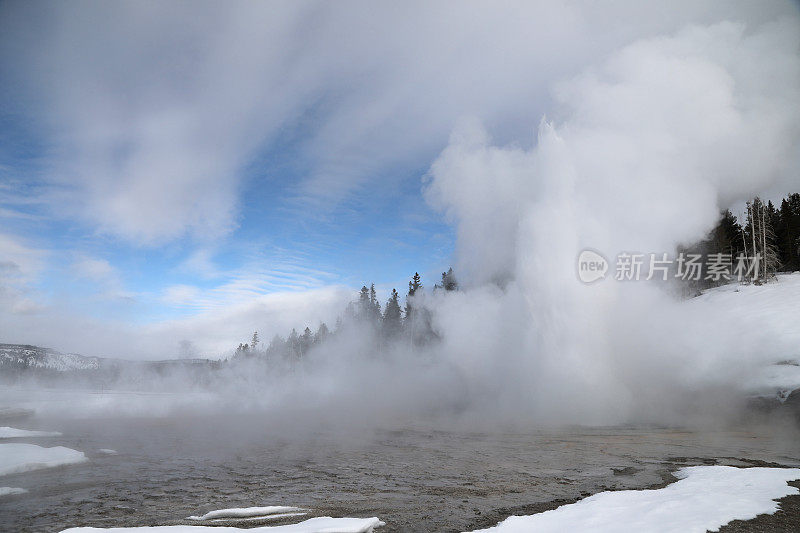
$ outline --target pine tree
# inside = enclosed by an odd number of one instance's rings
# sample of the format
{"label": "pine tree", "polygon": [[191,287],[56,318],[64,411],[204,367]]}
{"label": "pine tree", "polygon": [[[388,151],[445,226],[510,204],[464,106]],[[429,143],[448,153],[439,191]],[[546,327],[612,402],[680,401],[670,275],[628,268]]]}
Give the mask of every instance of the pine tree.
{"label": "pine tree", "polygon": [[319,327],[317,332],[314,337],[314,344],[317,345],[323,343],[328,337],[330,333],[328,328],[326,324],[322,322]]}
{"label": "pine tree", "polygon": [[793,193],[784,198],[778,211],[778,222],[775,227],[776,237],[776,242],[779,249],[780,258],[783,268],[789,271],[793,271],[800,270],[800,193]]}
{"label": "pine tree", "polygon": [[458,284],[454,275],[452,267],[446,272],[442,272],[442,287],[447,291],[453,291],[458,289]]}
{"label": "pine tree", "polygon": [[789,244],[794,260],[794,270],[800,270],[800,193],[796,193],[789,195],[788,200],[792,214],[788,223],[791,242]]}
{"label": "pine tree", "polygon": [[295,328],[293,328],[286,342],[287,349],[286,350],[288,357],[294,359],[298,359],[301,355],[300,343],[299,336]]}
{"label": "pine tree", "polygon": [[406,304],[405,311],[407,320],[413,320],[414,317],[413,298],[417,291],[422,288],[421,278],[417,271],[415,273],[408,285],[408,291],[406,299]]}
{"label": "pine tree", "polygon": [[385,336],[390,337],[397,335],[401,329],[402,319],[402,311],[399,302],[399,295],[395,289],[392,289],[391,295],[386,304],[383,319],[383,331]]}
{"label": "pine tree", "polygon": [[313,342],[313,334],[309,327],[306,327],[304,331],[299,340],[300,344],[300,351],[301,355],[307,354],[311,347]]}
{"label": "pine tree", "polygon": [[255,331],[252,337],[251,342],[251,348],[255,351],[259,342],[259,337],[257,331]]}
{"label": "pine tree", "polygon": [[709,253],[716,253],[729,254],[735,258],[739,252],[744,253],[741,234],[742,229],[737,220],[730,210],[726,210],[722,214],[721,218],[717,225],[711,234],[710,239]]}
{"label": "pine tree", "polygon": [[372,313],[371,311],[372,307],[370,297],[370,291],[366,286],[362,286],[360,292],[356,311],[358,319],[363,320],[368,320]]}
{"label": "pine tree", "polygon": [[235,352],[234,357],[238,357],[241,356],[246,355],[245,349],[245,345],[241,343],[240,343],[237,348]]}
{"label": "pine tree", "polygon": [[370,298],[371,317],[377,322],[381,317],[381,307],[377,297],[374,283],[372,283],[370,287],[370,292],[369,294]]}
{"label": "pine tree", "polygon": [[287,344],[285,340],[279,335],[275,334],[270,343],[267,349],[267,354],[271,357],[275,357],[279,356],[284,357],[287,355]]}

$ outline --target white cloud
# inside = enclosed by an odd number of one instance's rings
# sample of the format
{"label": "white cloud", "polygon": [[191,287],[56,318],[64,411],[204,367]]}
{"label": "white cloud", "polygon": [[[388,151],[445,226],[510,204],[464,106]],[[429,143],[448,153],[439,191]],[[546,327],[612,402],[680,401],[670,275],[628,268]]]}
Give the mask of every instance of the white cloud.
{"label": "white cloud", "polygon": [[209,311],[257,301],[262,297],[271,293],[297,292],[323,288],[330,285],[337,276],[322,270],[303,266],[291,258],[271,259],[256,257],[247,262],[243,267],[227,272],[218,271],[216,277],[224,280],[210,289],[200,290],[195,287],[179,286],[170,288],[165,295],[166,300],[175,305],[182,305],[200,311]]}
{"label": "white cloud", "polygon": [[204,279],[212,279],[221,277],[223,273],[214,262],[214,251],[208,248],[201,248],[191,253],[185,260],[181,262],[177,269],[181,273],[199,276]]}
{"label": "white cloud", "polygon": [[4,4],[2,62],[21,94],[31,93],[41,115],[37,124],[46,128],[53,149],[48,172],[57,188],[47,194],[52,206],[65,214],[86,220],[101,231],[146,244],[166,242],[188,234],[205,241],[220,237],[236,226],[242,170],[257,150],[291,132],[301,138],[301,153],[309,177],[294,188],[298,199],[320,206],[343,198],[396,164],[415,164],[441,149],[454,122],[463,114],[475,115],[513,139],[548,108],[551,80],[568,77],[636,37],[675,30],[688,22],[731,20],[763,21],[794,10],[790,3],[710,2],[685,1],[659,5],[624,2],[595,3],[463,2],[455,9],[447,3],[418,2],[392,5],[368,3],[240,2],[158,5],[127,2],[68,5],[62,4]]}
{"label": "white cloud", "polygon": [[197,298],[200,293],[200,288],[193,286],[180,284],[167,287],[164,292],[162,299],[165,303],[173,305],[183,305],[191,303]]}
{"label": "white cloud", "polygon": [[93,258],[86,256],[81,256],[73,262],[72,268],[76,276],[89,279],[98,282],[106,281],[115,277],[116,273],[114,269],[108,261],[104,259]]}
{"label": "white cloud", "polygon": [[47,255],[46,251],[34,248],[22,242],[17,238],[0,232],[0,315],[5,311],[15,314],[31,314],[40,308],[34,286],[44,267],[44,263]]}
{"label": "white cloud", "polygon": [[72,270],[73,276],[77,279],[87,280],[93,285],[95,294],[106,300],[124,300],[129,301],[134,299],[135,295],[131,292],[125,289],[123,281],[119,273],[107,260],[100,258],[96,258],[85,255],[77,254],[72,264]]}

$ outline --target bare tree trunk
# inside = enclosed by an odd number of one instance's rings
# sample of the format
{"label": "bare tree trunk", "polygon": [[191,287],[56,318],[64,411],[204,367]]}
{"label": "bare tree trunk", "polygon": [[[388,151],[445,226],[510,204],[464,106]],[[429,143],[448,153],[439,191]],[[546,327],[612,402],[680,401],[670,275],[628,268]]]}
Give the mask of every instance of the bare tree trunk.
{"label": "bare tree trunk", "polygon": [[767,268],[767,255],[766,236],[765,213],[765,207],[762,201],[761,208],[761,223],[762,243],[762,247],[764,254],[764,279],[766,280],[768,275]]}
{"label": "bare tree trunk", "polygon": [[[748,201],[748,213],[751,219],[751,231],[753,250],[753,257],[756,258],[757,256],[757,249],[755,237],[754,213],[754,209],[752,209],[750,204]],[[756,279],[758,275],[758,271],[755,271]]]}
{"label": "bare tree trunk", "polygon": [[744,230],[742,230],[742,236],[744,248],[744,257],[747,258],[748,256],[747,245],[746,238]]}

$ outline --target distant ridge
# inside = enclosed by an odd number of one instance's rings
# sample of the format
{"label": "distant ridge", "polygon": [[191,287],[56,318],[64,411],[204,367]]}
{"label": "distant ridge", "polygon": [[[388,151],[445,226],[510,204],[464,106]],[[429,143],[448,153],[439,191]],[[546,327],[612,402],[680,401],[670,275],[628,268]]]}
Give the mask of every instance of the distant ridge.
{"label": "distant ridge", "polygon": [[92,370],[99,370],[101,358],[84,356],[77,354],[59,352],[55,350],[31,345],[11,344],[0,344],[0,368],[13,368],[17,370],[37,369],[61,372]]}
{"label": "distant ridge", "polygon": [[154,372],[159,375],[168,372],[181,370],[193,372],[201,372],[219,368],[220,362],[202,358],[151,360],[140,361],[80,355],[73,353],[64,353],[48,348],[33,345],[0,343],[0,377],[47,376],[52,378],[81,375],[100,379],[105,382],[115,380],[121,373]]}

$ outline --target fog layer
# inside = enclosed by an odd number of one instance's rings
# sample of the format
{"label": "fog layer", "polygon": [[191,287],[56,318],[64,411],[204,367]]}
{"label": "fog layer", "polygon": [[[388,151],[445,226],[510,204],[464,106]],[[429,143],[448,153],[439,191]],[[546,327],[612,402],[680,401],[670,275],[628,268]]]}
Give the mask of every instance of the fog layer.
{"label": "fog layer", "polygon": [[419,347],[402,339],[383,344],[368,328],[347,327],[298,363],[251,361],[224,367],[209,387],[209,400],[192,403],[194,408],[280,413],[292,421],[406,423],[424,420],[458,421],[475,425],[564,423],[683,422],[690,414],[726,412],[739,395],[743,379],[758,367],[797,354],[797,332],[767,320],[758,308],[749,313],[677,299],[668,284],[606,280],[589,286],[575,276],[579,251],[594,248],[612,261],[619,252],[674,253],[677,246],[701,240],[716,222],[721,210],[765,191],[793,192],[800,183],[800,105],[800,34],[796,15],[757,24],[730,22],[687,26],[676,32],[636,40],[591,65],[576,77],[559,81],[552,88],[556,106],[516,144],[496,143],[478,119],[463,118],[424,177],[426,201],[446,215],[458,232],[455,265],[463,290],[420,294],[416,303],[427,308],[437,340]]}

